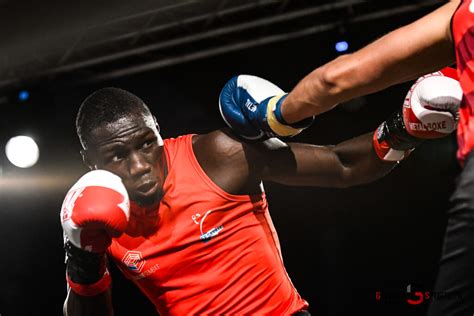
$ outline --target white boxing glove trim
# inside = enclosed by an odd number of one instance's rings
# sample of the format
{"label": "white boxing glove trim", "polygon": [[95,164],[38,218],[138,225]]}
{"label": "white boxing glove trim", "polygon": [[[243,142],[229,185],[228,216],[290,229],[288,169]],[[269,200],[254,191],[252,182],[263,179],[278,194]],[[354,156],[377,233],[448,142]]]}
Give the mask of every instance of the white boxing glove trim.
{"label": "white boxing glove trim", "polygon": [[237,79],[237,86],[243,88],[253,97],[256,102],[260,103],[264,100],[270,97],[284,94],[285,92],[277,86],[271,82],[262,78],[256,76],[248,75],[239,75]]}
{"label": "white boxing glove trim", "polygon": [[[416,126],[421,124],[414,123],[409,128],[413,130],[420,131],[434,130],[438,132],[450,133],[456,129],[457,117],[453,116],[453,112],[457,112],[462,99],[463,91],[458,81],[449,77],[440,75],[426,77],[417,82],[407,97],[405,107],[410,107],[417,118],[422,122],[422,126]],[[438,128],[435,122],[446,121],[448,124],[443,128]],[[434,110],[425,108],[424,105],[430,105]],[[448,109],[452,111],[442,111]]]}

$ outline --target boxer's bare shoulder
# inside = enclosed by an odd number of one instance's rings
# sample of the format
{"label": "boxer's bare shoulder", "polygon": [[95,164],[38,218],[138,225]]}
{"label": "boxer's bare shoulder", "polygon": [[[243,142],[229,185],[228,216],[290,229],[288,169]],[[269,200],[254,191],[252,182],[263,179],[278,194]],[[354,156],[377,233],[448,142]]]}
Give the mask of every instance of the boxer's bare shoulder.
{"label": "boxer's bare shoulder", "polygon": [[372,148],[372,135],[368,134],[360,136],[333,146],[322,146],[300,143],[287,143],[275,138],[268,139],[265,141],[255,142],[243,140],[234,136],[228,130],[219,130],[208,134],[194,136],[193,147],[195,155],[204,172],[220,187],[228,193],[241,194],[257,193],[259,189],[259,183],[263,180],[275,182],[287,185],[333,187],[343,187],[371,181],[385,174],[394,166],[379,159]]}
{"label": "boxer's bare shoulder", "polygon": [[226,129],[222,129],[206,134],[193,136],[193,147],[194,153],[201,167],[211,180],[226,192],[234,194],[240,194],[257,193],[259,190],[260,175],[259,171],[261,167],[257,166],[263,162],[257,160],[258,151],[249,144],[239,139]]}

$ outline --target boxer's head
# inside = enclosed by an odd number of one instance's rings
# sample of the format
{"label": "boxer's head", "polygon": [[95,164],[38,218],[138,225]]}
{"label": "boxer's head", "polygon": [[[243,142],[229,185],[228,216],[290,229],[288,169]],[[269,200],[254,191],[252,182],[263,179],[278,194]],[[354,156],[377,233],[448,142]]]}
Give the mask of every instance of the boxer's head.
{"label": "boxer's head", "polygon": [[114,173],[121,177],[129,193],[131,199],[144,206],[157,203],[161,199],[166,167],[166,162],[163,152],[162,142],[156,121],[148,108],[141,99],[129,92],[116,88],[103,88],[88,96],[81,105],[77,115],[76,124],[77,133],[83,148],[81,152],[85,163],[92,169],[104,169]]}

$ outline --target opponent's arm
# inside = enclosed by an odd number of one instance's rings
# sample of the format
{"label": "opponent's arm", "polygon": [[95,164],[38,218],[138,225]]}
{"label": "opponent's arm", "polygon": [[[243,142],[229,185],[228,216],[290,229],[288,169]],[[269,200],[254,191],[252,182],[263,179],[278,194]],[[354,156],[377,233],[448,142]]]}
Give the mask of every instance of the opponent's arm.
{"label": "opponent's arm", "polygon": [[[215,164],[219,164],[222,155],[231,161],[232,169],[224,179],[231,179],[230,175],[235,170],[237,177],[244,175],[254,179],[255,184],[259,179],[270,180],[287,184],[344,187],[375,180],[393,168],[393,162],[403,160],[423,139],[444,137],[456,129],[457,113],[462,97],[462,91],[453,69],[448,68],[419,78],[411,88],[404,100],[403,106],[379,126],[373,137],[369,134],[342,143],[336,146],[318,146],[306,144],[286,144],[274,138],[261,142],[250,142],[235,146],[221,144],[233,143],[223,138],[212,142],[226,148],[214,157],[219,157]],[[261,78],[253,77],[251,82],[244,75],[241,86],[235,84],[233,93],[228,84],[224,88],[227,92],[221,95],[221,110],[223,118],[232,123],[234,117],[244,117],[246,99],[237,96],[243,91],[251,96],[256,93],[249,86],[250,82],[259,87],[268,87],[269,82]],[[239,135],[242,130],[252,130],[256,126],[249,120],[241,120],[233,131]],[[223,188],[229,188],[236,193],[235,180],[222,182],[217,178]]]}
{"label": "opponent's arm", "polygon": [[448,3],[433,12],[410,24],[395,30],[356,52],[352,54],[344,55],[316,69],[299,82],[282,103],[281,110],[283,119],[290,124],[329,110],[341,102],[360,96],[375,92],[395,84],[416,78],[421,75],[440,69],[453,63],[455,59],[450,27],[451,18],[460,1],[456,0]]}

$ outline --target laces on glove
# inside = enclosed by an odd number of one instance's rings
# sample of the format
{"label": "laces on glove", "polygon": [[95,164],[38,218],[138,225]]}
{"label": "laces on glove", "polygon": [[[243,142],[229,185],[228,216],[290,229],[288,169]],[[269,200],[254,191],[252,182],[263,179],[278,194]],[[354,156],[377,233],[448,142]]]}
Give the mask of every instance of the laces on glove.
{"label": "laces on glove", "polygon": [[99,294],[106,290],[111,285],[111,278],[107,268],[107,261],[105,253],[95,253],[86,251],[76,247],[65,237],[64,247],[66,254],[66,278],[69,285],[73,291],[82,296],[94,296]]}

